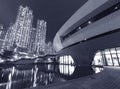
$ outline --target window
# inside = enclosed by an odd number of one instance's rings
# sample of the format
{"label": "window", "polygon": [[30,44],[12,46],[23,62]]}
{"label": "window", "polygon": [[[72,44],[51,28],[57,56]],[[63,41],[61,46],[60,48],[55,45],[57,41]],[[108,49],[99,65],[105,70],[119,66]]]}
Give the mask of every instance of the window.
{"label": "window", "polygon": [[118,59],[119,59],[117,53],[116,49],[115,48],[111,48],[113,49],[110,49],[113,60],[114,67],[115,66],[119,66]]}
{"label": "window", "polygon": [[59,72],[62,74],[68,75],[72,75],[74,73],[75,69],[75,65],[73,64],[75,64],[73,59],[70,55],[67,55],[59,57]]}
{"label": "window", "polygon": [[94,66],[93,69],[95,72],[96,73],[98,73],[102,71],[104,69],[97,66],[103,66],[104,64],[102,56],[102,54],[99,50],[95,55],[93,63]]}
{"label": "window", "polygon": [[94,59],[92,63],[92,65],[95,67],[93,68],[97,74],[99,72],[104,69],[99,68],[102,66],[120,66],[120,47],[115,47],[117,48],[113,48],[102,50],[104,51],[99,51],[95,54]]}
{"label": "window", "polygon": [[97,52],[94,58],[94,65],[103,65],[102,55],[101,52]]}
{"label": "window", "polygon": [[113,64],[111,55],[109,50],[107,48],[104,52],[106,53],[104,54],[107,62],[107,65],[112,66]]}

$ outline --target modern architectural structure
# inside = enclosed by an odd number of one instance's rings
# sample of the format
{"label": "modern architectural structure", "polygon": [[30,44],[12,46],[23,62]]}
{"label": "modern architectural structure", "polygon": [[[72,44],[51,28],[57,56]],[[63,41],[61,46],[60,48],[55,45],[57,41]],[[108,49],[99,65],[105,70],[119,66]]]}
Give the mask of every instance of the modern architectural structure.
{"label": "modern architectural structure", "polygon": [[27,7],[20,6],[18,11],[17,16],[15,23],[10,25],[9,29],[7,31],[2,48],[8,50],[14,50],[13,46],[16,45],[16,51],[20,52],[24,52],[32,54],[38,54],[36,55],[43,54],[45,53],[46,40],[46,36],[47,22],[43,20],[38,20],[37,23],[37,27],[35,28],[34,29],[32,25],[33,23],[33,11],[29,9],[29,7],[25,6]]}
{"label": "modern architectural structure", "polygon": [[3,45],[6,33],[6,27],[5,29],[4,25],[0,24],[0,49],[2,49],[2,45]]}
{"label": "modern architectural structure", "polygon": [[52,42],[47,42],[49,43],[46,43],[45,49],[45,53],[48,54],[55,54],[55,50],[53,46]]}
{"label": "modern architectural structure", "polygon": [[[104,61],[103,64],[102,65],[108,66],[120,66],[119,50],[120,44],[119,40],[120,36],[120,15],[119,17],[120,9],[120,0],[88,0],[85,4],[76,11],[60,29],[56,34],[53,44],[55,49],[56,49],[57,53],[61,60],[61,56],[69,55],[73,58],[76,65],[85,66],[89,67],[87,68],[89,69],[85,68],[82,72],[89,71],[89,74],[93,73],[91,68],[90,70],[90,68],[92,65],[92,64],[96,65],[96,64],[95,60],[100,62],[100,65],[98,65],[96,66],[100,66],[101,64],[102,62],[100,61]],[[95,56],[98,55],[100,56]],[[106,54],[107,52],[107,56]]]}
{"label": "modern architectural structure", "polygon": [[34,53],[32,54],[36,53],[36,46],[35,42],[36,38],[36,28],[32,28],[30,36],[30,42],[28,46],[30,48],[28,49],[29,53]]}
{"label": "modern architectural structure", "polygon": [[40,53],[44,54],[45,50],[45,49],[46,41],[45,43],[46,39],[46,30],[47,26],[45,25],[47,25],[46,21],[42,20],[38,20],[37,24],[36,33],[36,40],[35,41],[37,54],[42,54]]}
{"label": "modern architectural structure", "polygon": [[6,31],[6,27],[5,29],[4,25],[0,24],[0,39],[4,39]]}
{"label": "modern architectural structure", "polygon": [[[94,61],[93,59],[92,65],[103,66],[110,66],[119,67],[120,65],[120,47],[113,47],[115,48],[110,48],[102,50],[98,50],[98,53],[97,51],[94,57]],[[97,67],[93,69],[97,72],[95,73],[97,73],[101,71],[102,70],[104,69],[102,68]]]}
{"label": "modern architectural structure", "polygon": [[5,39],[3,46],[3,49],[10,50],[12,50],[14,45],[16,45],[18,49],[16,50],[21,51],[26,51],[28,50],[28,46],[30,42],[30,37],[32,25],[33,17],[32,11],[27,7],[20,6],[19,9],[15,23],[10,25],[9,29],[8,29],[6,34]]}
{"label": "modern architectural structure", "polygon": [[30,40],[30,34],[32,26],[33,19],[33,15],[32,12],[33,14],[32,10],[31,10],[27,7],[23,8],[25,7],[20,6],[18,13],[18,15],[15,23],[16,27],[16,37],[15,42],[19,48],[23,48],[20,50],[22,50],[26,49],[26,51],[29,44]]}
{"label": "modern architectural structure", "polygon": [[5,50],[12,50],[13,48],[13,46],[15,42],[15,38],[16,34],[15,25],[13,24],[12,23],[7,31],[7,33],[6,33],[3,47]]}

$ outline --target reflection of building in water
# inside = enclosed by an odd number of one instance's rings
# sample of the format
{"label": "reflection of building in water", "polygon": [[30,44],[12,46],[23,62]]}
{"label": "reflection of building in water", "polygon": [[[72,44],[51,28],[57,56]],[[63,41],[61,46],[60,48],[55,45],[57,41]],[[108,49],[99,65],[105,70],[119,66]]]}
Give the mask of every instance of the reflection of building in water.
{"label": "reflection of building in water", "polygon": [[[39,86],[43,85],[47,85],[53,82],[54,76],[55,76],[54,72],[47,71],[49,70],[45,68],[46,69],[43,69],[44,65],[38,67],[38,65],[32,66],[31,68],[27,68],[27,67],[23,65],[23,66],[21,65],[19,66],[14,67],[14,66],[10,68],[4,69],[2,69],[2,79],[1,77],[2,81],[4,78],[9,78],[6,80],[4,80],[4,83],[7,81],[6,89],[21,89],[26,88]],[[19,85],[21,84],[26,84],[23,86],[24,85],[20,86],[19,87],[20,88],[17,88],[18,86],[15,85]],[[30,67],[29,65],[28,67]]]}
{"label": "reflection of building in water", "polygon": [[12,70],[9,74],[8,78],[8,82],[6,86],[6,89],[11,89],[12,87],[12,80],[13,82],[12,78],[14,75],[15,71],[15,67],[12,67],[11,70]]}
{"label": "reflection of building in water", "polygon": [[34,75],[33,80],[33,87],[36,87],[37,85],[37,76],[38,72],[38,68],[35,64],[35,69],[33,73],[34,73],[33,77]]}

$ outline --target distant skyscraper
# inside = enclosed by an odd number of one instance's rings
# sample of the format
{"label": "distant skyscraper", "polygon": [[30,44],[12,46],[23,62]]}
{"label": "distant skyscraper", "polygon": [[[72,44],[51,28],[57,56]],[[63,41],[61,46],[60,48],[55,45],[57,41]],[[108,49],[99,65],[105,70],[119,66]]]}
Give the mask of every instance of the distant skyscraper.
{"label": "distant skyscraper", "polygon": [[45,46],[46,42],[45,44],[46,38],[46,23],[47,25],[46,21],[42,20],[38,20],[37,24],[36,35],[36,43],[35,41],[36,45],[36,50],[38,55],[39,54],[43,52],[44,54],[45,50]]}
{"label": "distant skyscraper", "polygon": [[6,32],[6,31],[5,27],[1,24],[0,25],[0,39],[4,39]]}
{"label": "distant skyscraper", "polygon": [[35,45],[36,33],[36,28],[32,28],[30,36],[29,48],[28,46],[29,50],[28,49],[29,53],[35,53],[36,49],[35,50]]}
{"label": "distant skyscraper", "polygon": [[[18,12],[16,20],[14,24],[11,24],[6,33],[2,48],[3,49],[8,50],[12,50],[16,49],[16,52],[26,52],[39,55],[42,54],[44,54],[46,51],[45,47],[46,45],[46,36],[47,22],[43,20],[38,20],[37,23],[37,27],[35,28],[32,27],[33,19],[33,14],[32,10],[31,10],[27,7],[20,6]],[[0,28],[2,28],[1,26]]]}
{"label": "distant skyscraper", "polygon": [[15,24],[11,24],[11,25],[8,30],[7,32],[7,36],[6,40],[7,44],[7,47],[10,51],[12,49],[15,42],[16,31],[15,28]]}
{"label": "distant skyscraper", "polygon": [[48,54],[54,54],[55,52],[55,50],[53,46],[52,42],[48,42],[46,45],[45,53]]}
{"label": "distant skyscraper", "polygon": [[25,48],[26,52],[30,41],[30,37],[32,25],[33,19],[33,14],[32,14],[33,12],[27,7],[20,6],[19,9],[17,16],[17,18],[15,22],[15,24],[11,24],[8,30],[7,31],[5,38],[5,40],[2,48],[9,50],[11,50],[9,49],[15,45],[13,44],[16,44],[19,50],[20,49],[24,50]]}
{"label": "distant skyscraper", "polygon": [[1,24],[0,25],[0,49],[4,48],[3,47],[3,45],[6,33],[7,32],[5,27]]}
{"label": "distant skyscraper", "polygon": [[26,49],[26,51],[29,44],[30,40],[30,34],[32,26],[33,18],[33,12],[31,10],[30,11],[28,7],[25,7],[25,8],[21,6],[19,8],[17,19],[15,23],[16,24],[16,28],[17,32],[16,33],[16,38],[15,42],[19,48]]}

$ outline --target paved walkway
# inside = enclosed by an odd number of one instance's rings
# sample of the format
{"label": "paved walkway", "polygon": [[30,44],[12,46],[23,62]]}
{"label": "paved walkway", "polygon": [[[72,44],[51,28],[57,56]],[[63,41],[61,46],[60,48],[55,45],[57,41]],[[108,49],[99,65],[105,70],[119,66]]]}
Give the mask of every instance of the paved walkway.
{"label": "paved walkway", "polygon": [[72,80],[62,83],[51,84],[51,85],[39,87],[33,88],[29,88],[32,89],[120,89],[120,67],[113,67],[115,68],[110,67],[106,67],[103,72],[93,75],[89,75],[91,76],[84,77],[77,79]]}

